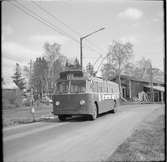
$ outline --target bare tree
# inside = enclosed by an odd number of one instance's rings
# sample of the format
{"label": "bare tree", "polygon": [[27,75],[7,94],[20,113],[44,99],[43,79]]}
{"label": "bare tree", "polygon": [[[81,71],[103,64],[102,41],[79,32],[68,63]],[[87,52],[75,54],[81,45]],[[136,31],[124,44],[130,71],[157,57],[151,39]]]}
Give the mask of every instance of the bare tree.
{"label": "bare tree", "polygon": [[33,89],[37,92],[38,96],[39,94],[41,98],[42,97],[44,92],[46,92],[47,89],[46,84],[47,80],[46,80],[48,72],[48,65],[46,60],[42,57],[42,58],[40,57],[38,58],[36,58],[36,60],[33,64],[33,70],[31,80]]}
{"label": "bare tree", "polygon": [[47,43],[44,44],[44,49],[45,51],[44,56],[46,59],[48,63],[49,73],[51,76],[52,74],[51,75],[53,67],[54,62],[59,58],[60,54],[61,56],[60,51],[61,45],[60,45],[56,43],[51,44]]}
{"label": "bare tree", "polygon": [[121,87],[121,81],[120,76],[123,71],[125,67],[129,62],[130,58],[132,58],[133,54],[133,48],[132,44],[128,42],[124,44],[119,42],[120,41],[113,41],[112,45],[109,47],[109,51],[107,57],[108,55],[108,63],[103,66],[102,73],[104,74],[103,76],[107,74],[109,76],[105,76],[105,78],[110,77],[112,76],[110,75],[118,76],[119,86],[120,95],[122,96]]}
{"label": "bare tree", "polygon": [[136,62],[135,71],[134,69],[134,74],[137,79],[142,79],[149,80],[150,78],[150,67],[151,61],[148,59],[142,58],[142,59]]}
{"label": "bare tree", "polygon": [[95,76],[95,73],[93,65],[89,62],[86,67],[86,70],[89,74],[93,76],[94,74]]}
{"label": "bare tree", "polygon": [[60,45],[56,43],[51,44],[47,43],[44,44],[44,49],[45,51],[44,56],[48,64],[48,74],[46,79],[47,81],[47,89],[48,89],[52,87],[52,88],[54,87],[54,83],[58,77],[60,72],[65,68],[66,57],[61,54],[60,51],[61,45]]}

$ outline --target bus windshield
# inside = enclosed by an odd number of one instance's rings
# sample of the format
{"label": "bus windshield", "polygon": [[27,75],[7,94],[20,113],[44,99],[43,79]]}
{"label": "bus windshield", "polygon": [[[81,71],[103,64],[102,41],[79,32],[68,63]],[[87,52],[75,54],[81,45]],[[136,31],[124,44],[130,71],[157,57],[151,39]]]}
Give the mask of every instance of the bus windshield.
{"label": "bus windshield", "polygon": [[60,93],[67,93],[69,88],[69,81],[61,81],[63,82],[58,82],[57,85],[57,92]]}
{"label": "bus windshield", "polygon": [[[72,93],[76,93],[85,92],[86,90],[86,81],[84,80],[73,80],[69,81],[65,81],[59,82],[57,84],[57,92],[60,93],[68,93],[68,92]],[[69,88],[70,86],[70,90]]]}
{"label": "bus windshield", "polygon": [[86,90],[86,81],[84,80],[73,80],[71,81],[71,85],[70,92],[72,93],[76,93],[85,92]]}

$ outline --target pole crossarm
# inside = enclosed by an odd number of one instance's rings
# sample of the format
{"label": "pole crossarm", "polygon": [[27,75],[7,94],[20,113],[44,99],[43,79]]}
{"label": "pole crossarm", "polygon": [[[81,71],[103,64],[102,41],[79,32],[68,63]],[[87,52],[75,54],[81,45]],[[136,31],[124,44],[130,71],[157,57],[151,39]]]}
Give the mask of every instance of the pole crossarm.
{"label": "pole crossarm", "polygon": [[81,70],[83,65],[82,60],[82,40],[92,35],[93,34],[105,29],[105,27],[101,28],[100,29],[86,35],[80,38],[80,58]]}
{"label": "pole crossarm", "polygon": [[80,38],[82,40],[90,36],[95,33],[105,29],[105,27],[101,28],[98,30],[88,34]]}

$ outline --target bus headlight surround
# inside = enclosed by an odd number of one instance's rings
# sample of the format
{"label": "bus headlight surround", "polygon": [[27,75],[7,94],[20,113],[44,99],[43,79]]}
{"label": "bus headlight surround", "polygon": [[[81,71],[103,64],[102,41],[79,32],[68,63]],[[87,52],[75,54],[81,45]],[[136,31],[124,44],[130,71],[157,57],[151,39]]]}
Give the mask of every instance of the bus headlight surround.
{"label": "bus headlight surround", "polygon": [[55,102],[56,106],[59,106],[61,104],[59,103],[61,102],[57,101]]}
{"label": "bus headlight surround", "polygon": [[80,105],[84,105],[85,104],[85,100],[81,99],[83,100],[80,100]]}

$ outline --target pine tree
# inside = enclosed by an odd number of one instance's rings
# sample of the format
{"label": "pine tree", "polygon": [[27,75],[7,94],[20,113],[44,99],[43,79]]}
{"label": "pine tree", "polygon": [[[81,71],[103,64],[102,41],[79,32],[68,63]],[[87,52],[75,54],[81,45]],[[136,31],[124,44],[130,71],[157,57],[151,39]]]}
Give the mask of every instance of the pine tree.
{"label": "pine tree", "polygon": [[77,58],[76,57],[74,61],[74,65],[77,69],[80,65],[79,62]]}
{"label": "pine tree", "polygon": [[12,76],[13,81],[17,86],[20,90],[24,90],[26,88],[25,85],[25,80],[22,76],[21,73],[21,69],[18,63],[16,63],[16,73],[15,71],[14,76]]}

